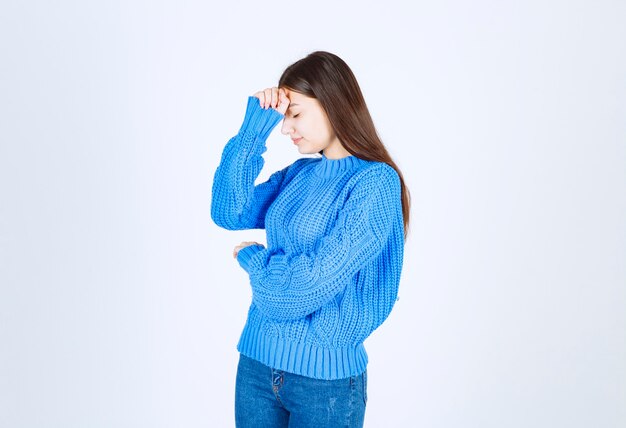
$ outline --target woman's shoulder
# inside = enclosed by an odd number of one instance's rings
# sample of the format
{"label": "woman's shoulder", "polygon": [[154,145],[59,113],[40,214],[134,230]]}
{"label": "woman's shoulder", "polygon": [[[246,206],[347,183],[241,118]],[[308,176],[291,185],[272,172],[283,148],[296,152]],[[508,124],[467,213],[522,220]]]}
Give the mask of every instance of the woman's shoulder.
{"label": "woman's shoulder", "polygon": [[358,179],[370,181],[395,182],[395,181],[399,182],[399,176],[395,168],[385,162],[369,160],[365,160],[361,169],[360,170]]}

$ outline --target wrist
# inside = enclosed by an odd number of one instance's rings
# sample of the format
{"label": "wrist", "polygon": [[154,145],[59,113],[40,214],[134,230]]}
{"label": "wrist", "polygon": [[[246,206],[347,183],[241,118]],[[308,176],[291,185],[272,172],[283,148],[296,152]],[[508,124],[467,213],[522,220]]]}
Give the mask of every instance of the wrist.
{"label": "wrist", "polygon": [[260,100],[254,96],[249,96],[248,99],[245,117],[239,132],[245,131],[249,133],[258,134],[265,141],[273,129],[285,116],[272,107],[265,109],[260,105]]}
{"label": "wrist", "polygon": [[241,266],[244,270],[248,271],[248,266],[250,261],[254,255],[266,248],[260,244],[253,244],[243,248],[238,251],[237,256],[237,260]]}

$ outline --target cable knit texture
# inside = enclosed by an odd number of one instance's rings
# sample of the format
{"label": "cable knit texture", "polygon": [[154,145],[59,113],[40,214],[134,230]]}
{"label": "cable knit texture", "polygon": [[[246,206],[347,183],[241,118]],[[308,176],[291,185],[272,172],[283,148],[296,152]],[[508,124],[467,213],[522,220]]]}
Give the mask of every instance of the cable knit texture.
{"label": "cable knit texture", "polygon": [[351,155],[343,158],[303,157],[271,175],[264,183],[254,184],[263,166],[267,137],[284,116],[273,108],[263,109],[257,97],[249,96],[243,123],[238,133],[227,142],[215,174],[212,188],[211,217],[217,225],[230,230],[266,229],[267,247],[255,244],[241,249],[236,259],[248,275],[253,294],[246,323],[237,346],[238,351],[276,369],[320,379],[338,379],[360,374],[366,369],[368,359],[363,342],[388,316],[396,300],[403,261],[404,239],[400,181],[395,169],[384,163],[364,160]]}

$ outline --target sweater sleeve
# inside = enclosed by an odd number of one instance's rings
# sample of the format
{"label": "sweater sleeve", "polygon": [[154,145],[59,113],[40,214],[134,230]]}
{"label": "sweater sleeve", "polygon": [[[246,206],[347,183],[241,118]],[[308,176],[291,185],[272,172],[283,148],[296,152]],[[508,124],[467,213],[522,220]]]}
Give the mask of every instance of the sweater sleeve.
{"label": "sweater sleeve", "polygon": [[396,206],[401,203],[400,182],[396,171],[385,163],[378,167],[368,169],[351,191],[328,234],[322,237],[314,252],[306,254],[267,249],[262,246],[254,245],[241,249],[237,258],[242,267],[249,273],[254,303],[267,317],[279,320],[289,320],[302,318],[317,310],[340,292],[357,272],[381,253],[392,231],[394,222],[403,222],[396,217],[402,213]]}
{"label": "sweater sleeve", "polygon": [[264,164],[263,154],[267,149],[265,143],[270,133],[284,115],[272,108],[263,109],[258,98],[249,95],[244,120],[238,133],[228,141],[223,151],[220,163],[215,173],[212,188],[211,213],[212,220],[219,226],[229,230],[264,228],[264,219],[267,209],[279,191],[282,180],[288,167],[276,172],[270,176],[268,180],[255,186],[255,182]]}

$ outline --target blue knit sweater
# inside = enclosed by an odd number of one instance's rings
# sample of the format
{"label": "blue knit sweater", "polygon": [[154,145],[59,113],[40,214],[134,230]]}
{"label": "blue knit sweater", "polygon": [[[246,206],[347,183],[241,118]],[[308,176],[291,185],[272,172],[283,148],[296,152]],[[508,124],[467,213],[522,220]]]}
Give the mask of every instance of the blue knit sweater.
{"label": "blue knit sweater", "polygon": [[237,135],[231,138],[225,146],[212,186],[211,217],[216,224],[229,230],[266,229],[267,245],[252,245],[239,250],[237,261],[248,274],[253,294],[246,323],[237,346],[239,352],[276,369],[320,379],[337,379],[359,374],[365,371],[368,359],[363,342],[388,316],[396,300],[403,261],[404,237],[400,181],[395,169],[384,163],[364,160],[351,155],[343,158],[305,157],[274,173],[263,183],[254,185],[264,163],[265,142],[273,129],[284,116],[273,108],[263,109],[257,97],[249,96],[243,123]]}

